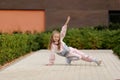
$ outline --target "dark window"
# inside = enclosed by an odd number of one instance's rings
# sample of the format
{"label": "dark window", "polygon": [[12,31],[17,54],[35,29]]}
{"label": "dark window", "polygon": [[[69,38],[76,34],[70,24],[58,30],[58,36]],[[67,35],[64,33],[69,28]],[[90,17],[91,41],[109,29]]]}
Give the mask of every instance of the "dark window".
{"label": "dark window", "polygon": [[109,22],[112,23],[120,23],[120,11],[109,11]]}

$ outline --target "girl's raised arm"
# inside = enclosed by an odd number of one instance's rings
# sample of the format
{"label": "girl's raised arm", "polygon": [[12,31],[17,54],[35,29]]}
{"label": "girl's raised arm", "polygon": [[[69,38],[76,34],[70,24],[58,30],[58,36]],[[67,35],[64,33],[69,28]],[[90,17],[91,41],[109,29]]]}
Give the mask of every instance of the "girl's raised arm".
{"label": "girl's raised arm", "polygon": [[67,28],[67,24],[68,24],[70,20],[70,16],[68,16],[66,21],[64,25],[61,30],[60,35],[61,33],[61,40],[63,40],[66,34]]}
{"label": "girl's raised arm", "polygon": [[66,21],[64,25],[67,25],[68,24],[70,20],[70,16],[68,16]]}

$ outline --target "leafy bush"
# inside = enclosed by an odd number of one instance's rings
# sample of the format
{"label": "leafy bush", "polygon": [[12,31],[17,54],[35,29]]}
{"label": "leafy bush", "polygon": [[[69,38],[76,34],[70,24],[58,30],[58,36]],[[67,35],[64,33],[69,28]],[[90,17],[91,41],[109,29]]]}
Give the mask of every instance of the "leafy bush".
{"label": "leafy bush", "polygon": [[[113,50],[115,53],[116,54],[119,56],[120,56],[119,53],[120,55],[120,46],[117,44],[120,44],[120,29],[116,30],[112,30],[106,29],[102,30],[98,30],[94,28],[79,28],[81,29],[75,28],[70,28],[72,29],[68,29],[66,36],[64,40],[67,45],[70,46],[71,46],[78,49],[113,49]],[[39,42],[40,48],[41,49],[47,49],[47,48],[49,41],[51,33],[52,32],[47,31],[49,32],[46,32],[39,34],[37,38],[36,37],[38,44]]]}
{"label": "leafy bush", "polygon": [[65,42],[70,46],[72,46],[79,49],[99,49],[103,47],[101,47],[102,45],[102,40],[101,31],[98,31],[92,28],[84,28],[82,29],[72,29],[68,30],[68,32],[65,38]]}
{"label": "leafy bush", "polygon": [[[82,49],[113,49],[114,53],[118,55],[120,58],[120,29],[114,30],[109,29],[105,28],[106,29],[98,28],[90,27],[92,28],[74,28],[68,29],[66,36],[64,40],[67,45],[75,48]],[[41,49],[47,49],[51,33],[53,32],[51,31],[46,31],[46,32],[30,34],[32,33],[23,33],[25,34],[14,32],[14,34],[0,34],[0,65],[4,65],[4,64],[13,60],[30,52],[31,51],[35,51]]]}
{"label": "leafy bush", "polygon": [[35,51],[39,49],[40,49],[39,43],[36,41],[38,35],[36,34],[30,34],[26,33],[28,34],[14,33],[16,34],[1,34],[0,37],[0,65],[2,65],[15,59],[28,53],[31,51]]}
{"label": "leafy bush", "polygon": [[97,25],[99,26],[95,26],[94,29],[99,30],[103,30],[108,29],[108,26],[102,25]]}
{"label": "leafy bush", "polygon": [[2,64],[2,65],[7,62],[9,62],[14,59],[19,57],[20,56],[21,56],[27,53],[28,51],[27,52],[28,45],[27,44],[28,36],[25,34],[20,35],[22,34],[3,34],[1,35],[0,36],[0,64]]}
{"label": "leafy bush", "polygon": [[[120,56],[119,53],[120,55],[120,46],[117,44],[120,44],[120,32],[119,28],[118,30],[111,30],[107,29],[101,30],[97,30],[93,28],[84,28],[80,29],[76,28],[71,28],[73,29],[68,29],[68,31],[64,40],[67,45],[70,46],[75,47],[73,48],[84,49],[113,49],[115,53],[119,56]],[[45,32],[43,33],[38,37],[42,40],[38,40],[41,42],[38,44],[42,44],[44,46],[39,47],[43,49],[44,48],[46,49],[48,44],[51,33],[52,32]]]}
{"label": "leafy bush", "polygon": [[42,32],[44,33],[37,34],[36,41],[36,43],[37,41],[39,45],[39,49],[47,49],[48,47],[50,37],[51,33],[52,32]]}
{"label": "leafy bush", "polygon": [[119,57],[120,59],[120,30],[116,30],[113,37],[113,43],[114,47],[112,48],[115,54],[117,54]]}
{"label": "leafy bush", "polygon": [[111,30],[115,30],[120,29],[120,23],[110,23],[109,26],[110,31]]}
{"label": "leafy bush", "polygon": [[28,35],[28,39],[27,44],[28,42],[28,47],[27,51],[35,51],[40,49],[40,46],[37,40],[36,40],[38,36],[37,34],[26,34]]}

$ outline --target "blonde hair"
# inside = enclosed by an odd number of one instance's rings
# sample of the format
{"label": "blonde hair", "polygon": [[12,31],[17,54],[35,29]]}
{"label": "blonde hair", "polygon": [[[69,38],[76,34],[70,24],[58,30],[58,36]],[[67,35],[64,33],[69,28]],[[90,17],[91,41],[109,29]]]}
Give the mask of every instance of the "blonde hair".
{"label": "blonde hair", "polygon": [[[54,31],[53,31],[51,36],[50,39],[48,47],[48,49],[51,49],[52,43],[54,42],[53,38],[54,34],[57,34],[55,33],[60,34],[60,32],[56,30]],[[58,46],[58,50],[60,50],[61,43],[60,40],[60,36],[59,39],[57,46]]]}

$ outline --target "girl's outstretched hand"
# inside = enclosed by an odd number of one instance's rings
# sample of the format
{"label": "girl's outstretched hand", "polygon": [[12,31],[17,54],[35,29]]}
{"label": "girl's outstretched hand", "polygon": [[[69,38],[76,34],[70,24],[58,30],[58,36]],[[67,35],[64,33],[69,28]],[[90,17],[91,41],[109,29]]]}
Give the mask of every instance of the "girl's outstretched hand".
{"label": "girl's outstretched hand", "polygon": [[66,21],[65,24],[66,26],[68,24],[70,20],[70,16],[68,16]]}

